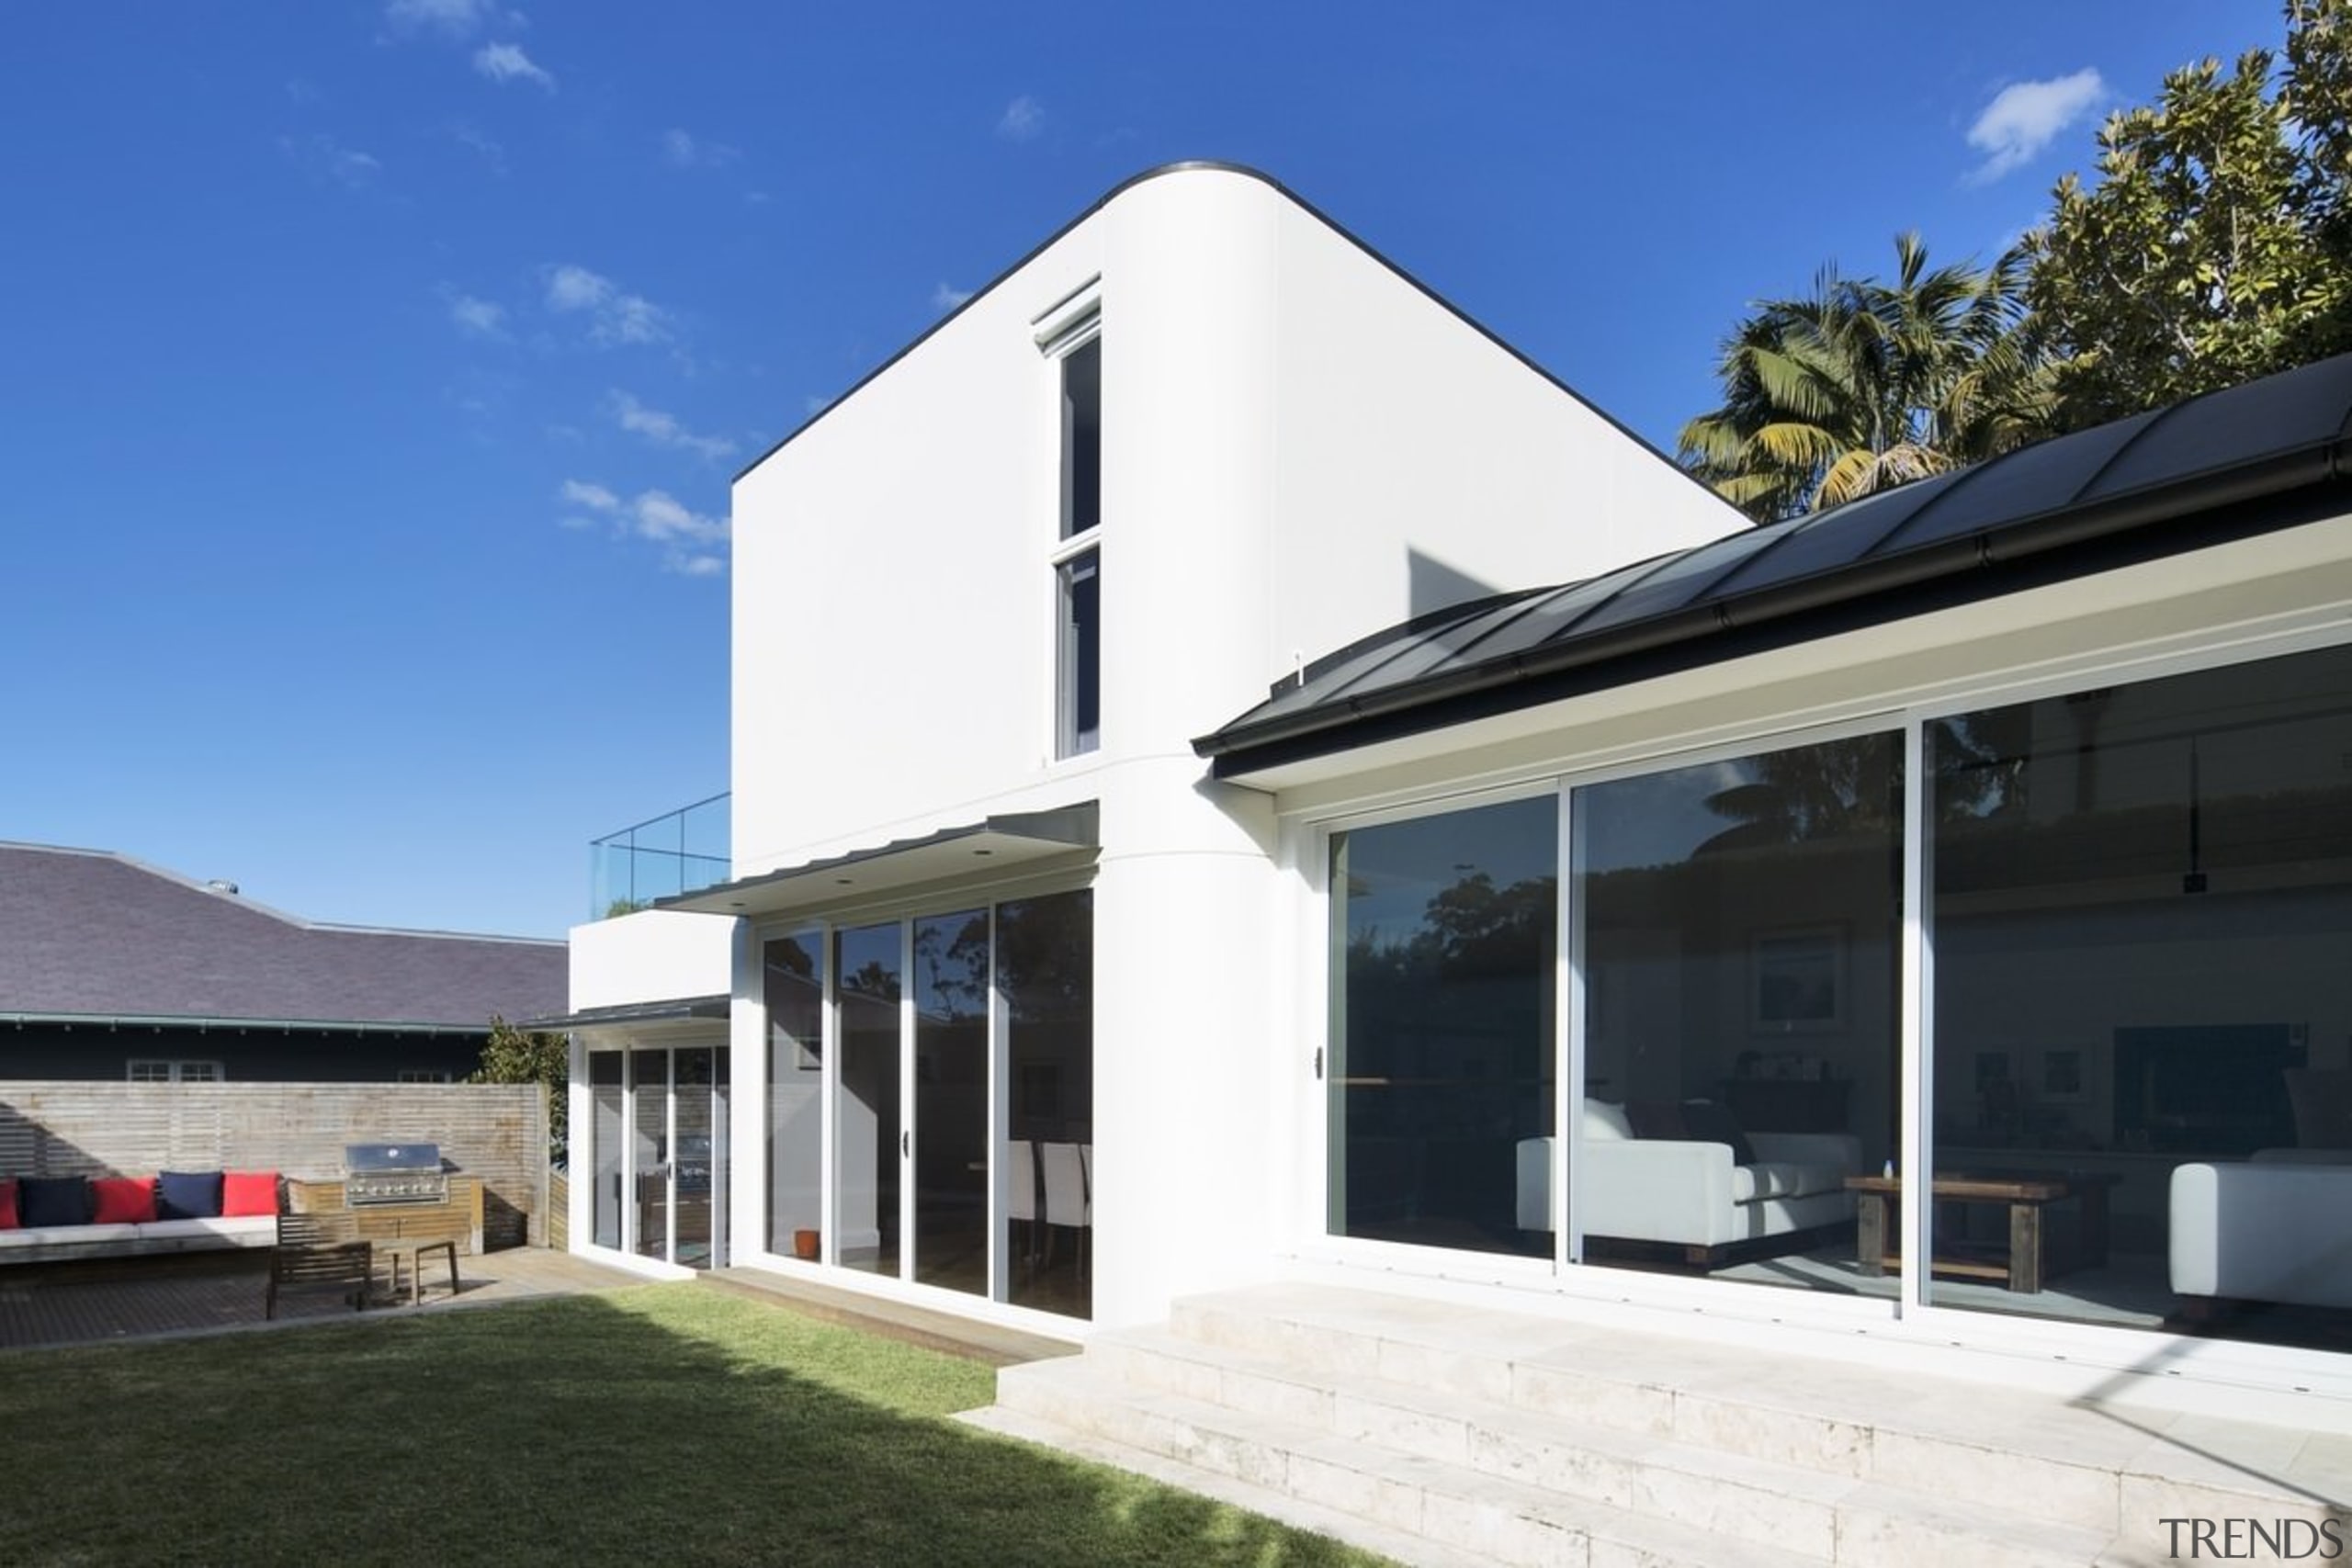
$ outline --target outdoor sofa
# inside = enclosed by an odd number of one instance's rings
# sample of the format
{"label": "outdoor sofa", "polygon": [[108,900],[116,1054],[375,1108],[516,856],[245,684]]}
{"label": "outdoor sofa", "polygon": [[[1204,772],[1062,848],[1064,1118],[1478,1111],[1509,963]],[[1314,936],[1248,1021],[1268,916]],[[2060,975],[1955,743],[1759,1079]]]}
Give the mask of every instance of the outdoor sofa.
{"label": "outdoor sofa", "polygon": [[232,1247],[265,1247],[276,1245],[280,1184],[276,1171],[166,1172],[141,1178],[32,1177],[0,1178],[0,1264],[62,1261]]}

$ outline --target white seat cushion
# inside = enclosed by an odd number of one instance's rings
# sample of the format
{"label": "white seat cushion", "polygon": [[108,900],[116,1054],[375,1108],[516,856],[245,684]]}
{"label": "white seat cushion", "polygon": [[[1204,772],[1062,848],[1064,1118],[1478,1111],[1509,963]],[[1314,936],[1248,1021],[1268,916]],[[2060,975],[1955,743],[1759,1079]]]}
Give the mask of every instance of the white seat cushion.
{"label": "white seat cushion", "polygon": [[1842,1190],[1846,1171],[1837,1165],[1789,1161],[1761,1161],[1733,1168],[1731,1193],[1734,1202],[1745,1202],[1761,1199],[1786,1199]]}

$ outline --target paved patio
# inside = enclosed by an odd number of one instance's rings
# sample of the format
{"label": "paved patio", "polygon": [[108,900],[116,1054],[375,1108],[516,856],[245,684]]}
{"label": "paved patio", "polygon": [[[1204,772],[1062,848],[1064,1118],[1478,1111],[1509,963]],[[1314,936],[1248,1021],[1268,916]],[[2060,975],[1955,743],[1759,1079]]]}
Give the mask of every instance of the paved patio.
{"label": "paved patio", "polygon": [[[15,1267],[0,1271],[0,1349],[258,1329],[325,1319],[351,1319],[354,1311],[330,1292],[305,1292],[282,1299],[276,1323],[263,1317],[269,1257],[266,1248],[112,1261]],[[393,1304],[381,1273],[367,1316],[427,1312],[610,1290],[646,1282],[638,1276],[546,1249],[525,1247],[459,1258],[460,1289],[453,1295],[438,1260],[427,1264],[423,1305]]]}

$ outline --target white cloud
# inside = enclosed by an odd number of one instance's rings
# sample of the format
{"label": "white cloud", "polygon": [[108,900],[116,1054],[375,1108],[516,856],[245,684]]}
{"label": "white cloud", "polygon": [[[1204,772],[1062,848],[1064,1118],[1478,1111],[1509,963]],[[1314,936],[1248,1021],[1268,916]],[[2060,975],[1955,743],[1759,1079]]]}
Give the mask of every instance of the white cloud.
{"label": "white cloud", "polygon": [[518,79],[532,81],[549,92],[556,90],[555,79],[549,73],[534,62],[519,46],[510,43],[486,44],[472,55],[472,64],[477,73],[501,85]]}
{"label": "white cloud", "polygon": [[599,344],[653,344],[668,341],[673,334],[670,314],[640,296],[624,291],[607,278],[576,264],[554,266],[548,271],[545,302],[548,310],[561,314],[586,312],[591,316],[590,338]]}
{"label": "white cloud", "polygon": [[453,140],[477,155],[494,175],[504,176],[508,172],[504,145],[463,120],[449,124],[448,133]]}
{"label": "white cloud", "polygon": [[504,309],[499,304],[460,293],[449,300],[449,318],[462,331],[471,335],[492,339],[503,339],[507,335],[504,326]]}
{"label": "white cloud", "polygon": [[661,446],[684,449],[714,461],[731,455],[738,450],[737,443],[727,437],[698,435],[688,431],[673,414],[646,406],[629,393],[616,389],[608,393],[608,403],[614,418],[623,430],[642,435]]}
{"label": "white cloud", "polygon": [[933,308],[942,311],[953,310],[972,299],[974,291],[956,288],[943,281],[936,286],[931,297],[931,302]]}
{"label": "white cloud", "polygon": [[1967,143],[1985,154],[1984,160],[1968,177],[1970,184],[1985,184],[2002,177],[2038,155],[2061,132],[2086,117],[2112,96],[2098,70],[2088,67],[2064,77],[2010,84],[1996,94],[1967,131]]}
{"label": "white cloud", "polygon": [[691,577],[717,576],[726,570],[723,551],[731,536],[729,520],[698,514],[661,490],[642,491],[628,504],[636,531],[641,537],[665,545],[663,570]]}
{"label": "white cloud", "polygon": [[618,513],[621,507],[620,498],[608,488],[595,482],[567,479],[560,487],[560,497],[566,503],[605,514]]}
{"label": "white cloud", "polygon": [[370,154],[346,146],[323,133],[302,137],[280,137],[278,144],[283,153],[315,179],[331,180],[353,190],[368,185],[381,170],[381,163]]}
{"label": "white cloud", "polygon": [[1045,109],[1036,98],[1025,94],[1016,97],[1006,107],[996,126],[997,135],[1017,142],[1031,141],[1043,131],[1046,116]]}
{"label": "white cloud", "polygon": [[397,30],[435,30],[456,38],[466,37],[496,19],[497,13],[493,0],[389,0],[385,11],[386,18]]}
{"label": "white cloud", "polygon": [[661,141],[664,160],[673,166],[684,169],[721,167],[740,160],[741,151],[729,144],[699,140],[682,129],[673,128],[663,132]]}
{"label": "white cloud", "polygon": [[628,513],[636,533],[649,540],[673,544],[707,546],[725,541],[730,534],[728,520],[697,513],[663,491],[650,490],[640,492],[628,504]]}
{"label": "white cloud", "polygon": [[585,268],[571,264],[554,267],[548,276],[546,300],[548,309],[560,312],[594,309],[609,299],[615,292],[615,287],[608,279]]}

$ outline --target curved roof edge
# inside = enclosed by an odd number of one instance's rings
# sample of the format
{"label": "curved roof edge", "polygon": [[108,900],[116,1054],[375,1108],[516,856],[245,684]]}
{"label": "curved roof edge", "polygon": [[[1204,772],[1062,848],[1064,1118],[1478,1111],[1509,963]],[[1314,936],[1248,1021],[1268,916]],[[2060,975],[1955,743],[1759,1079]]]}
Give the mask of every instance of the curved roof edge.
{"label": "curved roof edge", "polygon": [[[1575,610],[1532,642],[1484,630],[1423,658],[1436,636],[1499,601],[1486,601],[1439,627],[1421,617],[1359,640],[1344,652],[1363,657],[1393,646],[1389,659],[1318,659],[1304,677],[1192,744],[1226,779],[1668,673],[2341,514],[2352,476],[2352,354],[2089,429],[1823,512],[1660,557],[1649,567],[1538,592],[1537,615],[1555,598]],[[1773,575],[1776,554],[1799,542],[1815,565]],[[1690,583],[1686,591],[1631,604],[1655,580]]]}
{"label": "curved roof edge", "polygon": [[1713,492],[1649,440],[1480,321],[1476,317],[1273,176],[1253,166],[1220,159],[1179,160],[1148,168],[1117,183],[977,289],[967,298],[759,454],[733,475],[733,482],[740,482],[872,381],[880,377],[1084,222],[1128,191],[1156,179],[1181,174],[1207,172],[1229,174],[1262,184],[1351,245],[1668,468],[1713,497]]}

